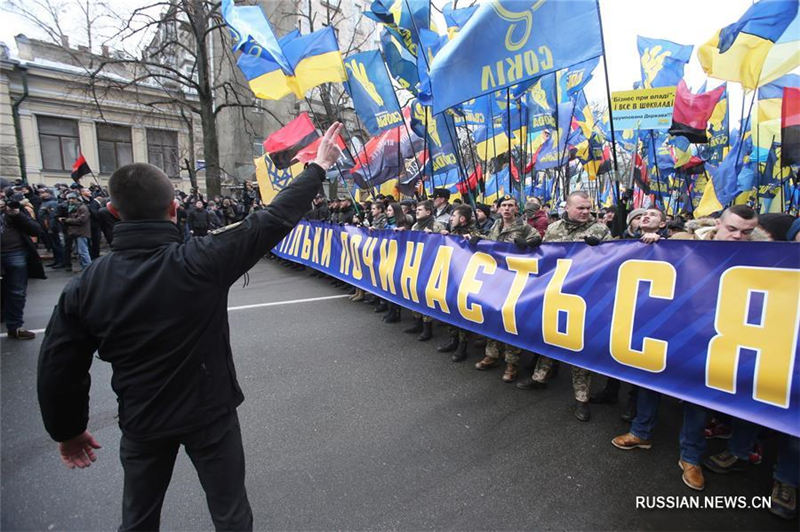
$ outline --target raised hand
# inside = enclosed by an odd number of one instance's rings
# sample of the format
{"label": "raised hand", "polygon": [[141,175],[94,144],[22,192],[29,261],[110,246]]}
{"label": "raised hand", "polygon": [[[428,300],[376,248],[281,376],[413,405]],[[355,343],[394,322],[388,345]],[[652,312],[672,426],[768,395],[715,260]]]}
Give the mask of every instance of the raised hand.
{"label": "raised hand", "polygon": [[320,143],[314,163],[320,166],[323,170],[327,171],[340,157],[341,151],[337,143],[337,139],[343,126],[340,122],[336,122],[329,127]]}

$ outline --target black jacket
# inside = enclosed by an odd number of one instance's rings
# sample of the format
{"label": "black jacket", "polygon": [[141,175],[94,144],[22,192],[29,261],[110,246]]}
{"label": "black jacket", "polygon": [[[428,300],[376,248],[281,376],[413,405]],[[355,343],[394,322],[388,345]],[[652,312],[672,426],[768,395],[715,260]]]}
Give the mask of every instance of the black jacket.
{"label": "black jacket", "polygon": [[40,224],[28,216],[24,209],[20,209],[19,214],[13,216],[3,213],[0,222],[0,253],[15,251],[25,251],[27,260],[27,274],[29,278],[46,279],[44,268],[34,243],[30,237],[40,235],[41,229]]}
{"label": "black jacket", "polygon": [[114,228],[112,252],[94,261],[81,276],[73,278],[63,291],[46,330],[38,365],[38,395],[45,426],[52,438],[61,442],[82,433],[87,428],[90,380],[89,369],[96,349],[100,359],[112,363],[112,386],[118,398],[119,424],[124,434],[134,439],[151,439],[184,433],[202,427],[238,406],[244,399],[236,378],[229,338],[227,304],[229,287],[289,232],[302,216],[326,174],[313,163],[264,209],[256,212],[237,225],[205,237],[192,239],[185,243],[177,226],[167,221],[119,222]]}

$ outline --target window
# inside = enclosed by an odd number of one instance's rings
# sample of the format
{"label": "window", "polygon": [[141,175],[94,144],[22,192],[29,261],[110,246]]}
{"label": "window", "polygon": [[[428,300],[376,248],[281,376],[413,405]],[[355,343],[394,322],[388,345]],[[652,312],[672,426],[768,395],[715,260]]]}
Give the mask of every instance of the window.
{"label": "window", "polygon": [[170,177],[175,178],[179,177],[179,172],[177,132],[173,131],[153,129],[147,129],[148,162],[161,169]]}
{"label": "window", "polygon": [[97,129],[98,147],[101,173],[112,173],[119,167],[124,166],[133,162],[132,149],[131,130],[129,127],[105,124],[97,124]]}
{"label": "window", "polygon": [[42,156],[43,170],[66,171],[71,170],[73,164],[77,158],[80,150],[78,124],[77,120],[41,116],[37,116],[37,120]]}

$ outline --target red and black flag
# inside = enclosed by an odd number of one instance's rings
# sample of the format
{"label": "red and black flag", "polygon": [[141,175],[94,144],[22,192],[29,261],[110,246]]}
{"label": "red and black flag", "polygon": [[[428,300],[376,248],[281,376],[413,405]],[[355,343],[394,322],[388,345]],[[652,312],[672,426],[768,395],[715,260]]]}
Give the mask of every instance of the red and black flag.
{"label": "red and black flag", "polygon": [[796,87],[783,87],[783,93],[781,119],[781,166],[784,167],[796,164],[800,164],[800,88]]}
{"label": "red and black flag", "polygon": [[464,182],[458,182],[456,186],[459,193],[465,196],[471,191],[475,191],[479,187],[479,182],[483,180],[483,174],[481,165],[479,164],[476,168]]}
{"label": "red and black flag", "polygon": [[278,169],[286,169],[296,163],[296,156],[298,152],[316,140],[319,136],[308,114],[304,112],[285,126],[268,137],[263,143],[264,150],[269,154],[270,158]]}
{"label": "red and black flag", "polygon": [[684,136],[692,143],[707,143],[708,139],[706,134],[707,124],[717,103],[725,90],[725,84],[705,93],[693,94],[682,79],[677,86],[673,112],[673,121],[668,133],[674,136]]}
{"label": "red and black flag", "polygon": [[81,152],[75,162],[73,163],[71,173],[71,178],[78,184],[81,177],[92,172],[85,158]]}

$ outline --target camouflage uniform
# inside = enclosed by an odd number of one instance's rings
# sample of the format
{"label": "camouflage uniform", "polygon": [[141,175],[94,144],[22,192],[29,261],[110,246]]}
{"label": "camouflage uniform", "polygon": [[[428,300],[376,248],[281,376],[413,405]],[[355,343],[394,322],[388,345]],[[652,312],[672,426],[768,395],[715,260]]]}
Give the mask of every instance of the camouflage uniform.
{"label": "camouflage uniform", "polygon": [[[541,238],[539,234],[535,229],[518,218],[509,226],[504,226],[503,218],[499,218],[494,224],[488,234],[486,239],[502,242],[513,243],[519,236],[529,243],[537,243],[541,242]],[[485,350],[485,356],[494,359],[499,359],[502,353],[504,353],[504,359],[507,364],[517,365],[519,361],[520,348],[497,341],[493,339],[487,339]]]}
{"label": "camouflage uniform", "polygon": [[[475,224],[473,219],[473,222],[466,226],[460,226],[451,230],[450,234],[463,236],[466,238],[470,238],[474,236],[481,236],[480,232]],[[451,325],[448,325],[448,332],[451,337],[457,338],[459,342],[466,342],[468,335],[467,331]]]}
{"label": "camouflage uniform", "polygon": [[[413,231],[423,231],[427,229],[434,233],[439,233],[446,228],[434,218],[433,214],[423,220],[417,220],[413,225],[411,229]],[[412,314],[412,318],[417,319],[422,318],[423,323],[431,323],[433,318],[415,311]]]}
{"label": "camouflage uniform", "polygon": [[[600,241],[607,241],[612,239],[612,235],[606,226],[591,219],[583,223],[572,222],[565,215],[562,219],[548,226],[544,238],[544,242],[579,242],[590,236],[596,238]],[[573,365],[571,371],[573,388],[575,399],[583,403],[588,402],[591,382],[591,371]],[[533,381],[544,383],[553,365],[553,359],[540,355],[532,377]]]}

